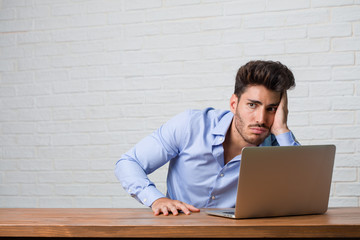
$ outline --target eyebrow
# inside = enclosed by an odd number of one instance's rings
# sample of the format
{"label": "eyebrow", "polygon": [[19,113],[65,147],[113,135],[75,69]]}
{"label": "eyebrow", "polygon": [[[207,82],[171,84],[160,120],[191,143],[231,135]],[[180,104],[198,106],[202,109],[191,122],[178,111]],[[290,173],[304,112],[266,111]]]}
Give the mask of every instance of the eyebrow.
{"label": "eyebrow", "polygon": [[[249,102],[261,105],[263,105],[263,103],[257,100],[249,99],[247,99]],[[281,102],[277,103],[273,103],[266,106],[268,107],[277,107],[280,103]]]}

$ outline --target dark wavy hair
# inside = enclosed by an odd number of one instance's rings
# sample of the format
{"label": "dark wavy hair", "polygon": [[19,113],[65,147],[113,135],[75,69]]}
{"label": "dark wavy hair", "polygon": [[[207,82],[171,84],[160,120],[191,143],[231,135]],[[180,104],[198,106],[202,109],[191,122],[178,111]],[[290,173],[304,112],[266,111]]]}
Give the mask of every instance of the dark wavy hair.
{"label": "dark wavy hair", "polygon": [[251,61],[246,64],[239,69],[237,73],[234,92],[239,98],[249,85],[263,85],[268,89],[274,91],[282,93],[291,88],[295,86],[295,80],[292,72],[284,65],[279,62],[269,61],[262,61],[259,60],[255,61]]}

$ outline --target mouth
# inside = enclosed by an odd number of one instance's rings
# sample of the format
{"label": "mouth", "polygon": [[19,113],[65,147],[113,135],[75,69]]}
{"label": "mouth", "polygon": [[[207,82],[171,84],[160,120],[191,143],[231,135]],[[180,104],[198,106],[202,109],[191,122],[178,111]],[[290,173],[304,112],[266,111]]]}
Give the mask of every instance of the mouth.
{"label": "mouth", "polygon": [[268,130],[267,128],[261,127],[250,127],[251,132],[254,134],[259,134],[259,135],[267,132]]}

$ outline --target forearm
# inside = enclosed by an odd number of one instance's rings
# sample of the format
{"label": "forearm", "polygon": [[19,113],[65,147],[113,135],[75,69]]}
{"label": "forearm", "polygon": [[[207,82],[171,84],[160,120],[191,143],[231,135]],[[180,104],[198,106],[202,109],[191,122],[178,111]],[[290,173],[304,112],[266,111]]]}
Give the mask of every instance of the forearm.
{"label": "forearm", "polygon": [[154,183],[150,181],[146,174],[144,170],[136,161],[122,157],[117,163],[115,170],[115,174],[117,178],[121,183],[123,187],[126,191],[128,193],[137,200],[141,203],[147,206],[151,206],[152,203],[159,198],[165,197],[166,196],[156,188]]}

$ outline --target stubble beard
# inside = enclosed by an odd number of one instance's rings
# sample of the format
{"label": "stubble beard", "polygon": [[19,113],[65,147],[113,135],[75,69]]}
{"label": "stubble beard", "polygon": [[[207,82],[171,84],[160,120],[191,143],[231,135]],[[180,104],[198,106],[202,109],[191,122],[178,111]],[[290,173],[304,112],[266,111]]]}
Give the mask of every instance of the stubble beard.
{"label": "stubble beard", "polygon": [[267,137],[270,135],[270,131],[265,137],[261,138],[256,137],[258,138],[253,139],[249,136],[246,135],[246,130],[251,126],[253,126],[264,127],[268,129],[266,126],[257,124],[246,126],[242,118],[236,114],[235,116],[234,114],[235,120],[235,126],[236,130],[244,141],[248,144],[257,146],[261,144],[265,139]]}

